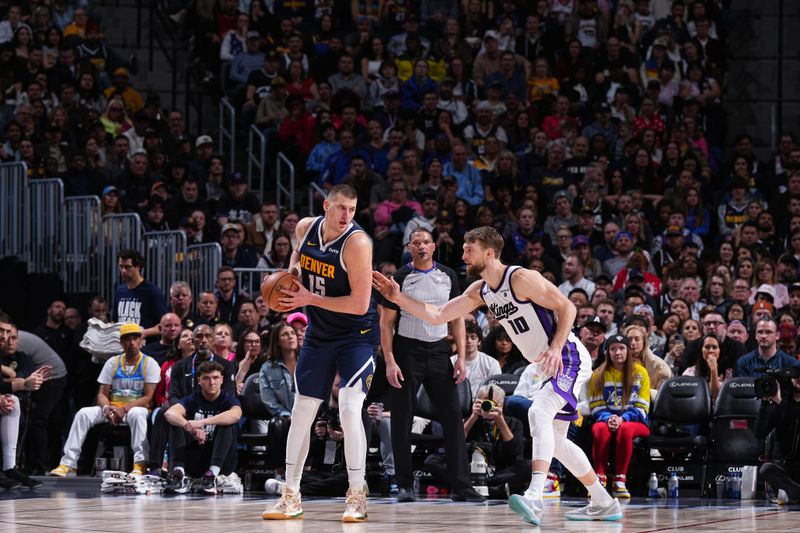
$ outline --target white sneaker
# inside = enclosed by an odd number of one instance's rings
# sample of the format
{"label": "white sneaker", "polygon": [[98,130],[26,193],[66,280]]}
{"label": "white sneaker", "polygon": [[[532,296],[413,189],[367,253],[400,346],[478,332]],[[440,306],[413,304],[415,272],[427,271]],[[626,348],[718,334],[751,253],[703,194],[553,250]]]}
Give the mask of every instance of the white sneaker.
{"label": "white sneaker", "polygon": [[611,504],[604,507],[597,505],[593,502],[582,508],[569,511],[565,513],[565,518],[569,520],[580,521],[617,521],[622,520],[623,514],[618,500],[614,499]]}
{"label": "white sneaker", "polygon": [[237,474],[234,472],[227,476],[222,476],[224,475],[217,476],[217,481],[218,487],[221,493],[236,494],[241,494],[244,492],[241,480]]}
{"label": "white sneaker", "polygon": [[350,523],[357,522],[363,522],[367,520],[367,511],[366,490],[355,490],[351,489],[347,491],[345,503],[346,503],[346,508],[342,517],[342,522],[346,522]]}
{"label": "white sneaker", "polygon": [[534,498],[534,494],[527,490],[523,496],[515,494],[510,496],[509,501],[509,506],[511,510],[520,516],[525,522],[539,526],[543,512],[543,504],[541,498]]}
{"label": "white sneaker", "polygon": [[787,493],[783,489],[779,489],[777,495],[777,496],[774,501],[776,504],[781,505],[785,505],[789,502],[789,498]]}
{"label": "white sneaker", "polygon": [[264,488],[265,492],[269,495],[274,495],[281,494],[286,483],[274,478],[269,478],[265,483]]}

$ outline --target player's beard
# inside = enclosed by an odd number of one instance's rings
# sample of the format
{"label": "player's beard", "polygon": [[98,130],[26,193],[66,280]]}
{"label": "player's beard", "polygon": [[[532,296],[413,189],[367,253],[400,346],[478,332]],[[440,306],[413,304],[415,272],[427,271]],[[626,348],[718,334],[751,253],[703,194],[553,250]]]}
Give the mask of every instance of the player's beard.
{"label": "player's beard", "polygon": [[475,277],[479,276],[484,271],[486,266],[485,262],[478,263],[480,264],[474,263],[467,266],[467,274],[470,276]]}

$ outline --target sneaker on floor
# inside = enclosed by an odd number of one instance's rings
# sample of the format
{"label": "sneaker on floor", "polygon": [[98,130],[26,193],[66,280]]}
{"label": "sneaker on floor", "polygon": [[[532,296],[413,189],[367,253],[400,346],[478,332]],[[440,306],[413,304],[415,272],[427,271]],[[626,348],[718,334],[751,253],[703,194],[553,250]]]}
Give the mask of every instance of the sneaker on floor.
{"label": "sneaker on floor", "polygon": [[527,523],[539,526],[543,512],[543,508],[542,499],[534,498],[531,492],[527,491],[524,495],[520,495],[514,494],[509,497],[509,506],[511,510],[517,514]]}
{"label": "sneaker on floor", "polygon": [[217,476],[217,484],[220,492],[224,494],[226,493],[231,494],[241,494],[245,491],[241,480],[236,472],[233,472],[227,476],[221,475]]}
{"label": "sneaker on floor", "polygon": [[6,489],[8,490],[18,488],[21,486],[21,482],[17,480],[10,478],[3,474],[0,474],[0,488]]}
{"label": "sneaker on floor", "polygon": [[559,479],[557,475],[549,473],[546,480],[543,491],[542,499],[547,499],[560,498],[561,495]]}
{"label": "sneaker on floor", "polygon": [[217,475],[216,477],[209,469],[203,476],[201,480],[201,484],[200,491],[205,494],[216,495],[218,491]]}
{"label": "sneaker on floor", "polygon": [[50,471],[48,475],[58,477],[75,477],[77,474],[76,469],[63,464],[59,464],[59,466]]}
{"label": "sneaker on floor", "polygon": [[284,484],[282,496],[277,503],[272,507],[266,510],[262,514],[262,519],[267,520],[278,520],[301,519],[303,516],[303,511],[301,505],[301,495],[299,491],[295,491]]}
{"label": "sneaker on floor", "polygon": [[416,500],[416,496],[412,489],[400,487],[397,494],[397,502],[400,503],[412,502]]}
{"label": "sneaker on floor", "polygon": [[265,483],[264,488],[265,492],[269,495],[275,495],[282,494],[283,490],[286,485],[285,482],[275,478],[269,478]]}
{"label": "sneaker on floor", "polygon": [[626,486],[625,480],[621,479],[617,479],[613,482],[612,489],[612,496],[618,498],[626,499],[630,499],[631,495]]}
{"label": "sneaker on floor", "polygon": [[618,500],[614,499],[611,504],[604,507],[597,505],[593,502],[582,508],[569,511],[565,513],[565,518],[569,520],[578,521],[617,521],[622,520],[623,514]]}
{"label": "sneaker on floor", "polygon": [[487,498],[482,494],[475,489],[471,487],[458,491],[453,491],[451,494],[451,500],[457,502],[465,502],[480,503],[485,502]]}
{"label": "sneaker on floor", "polygon": [[355,490],[351,489],[347,491],[345,503],[346,503],[346,508],[342,516],[342,522],[364,522],[367,518],[367,511],[366,490]]}
{"label": "sneaker on floor", "polygon": [[135,463],[131,472],[132,475],[140,475],[138,476],[144,475],[147,471],[146,464],[144,463]]}
{"label": "sneaker on floor", "polygon": [[42,486],[43,484],[41,481],[35,480],[31,478],[23,472],[15,467],[11,469],[5,470],[2,474],[7,478],[13,481],[19,482],[23,487],[28,488],[37,488]]}
{"label": "sneaker on floor", "polygon": [[174,469],[171,480],[165,487],[162,493],[166,495],[183,494],[188,493],[191,487],[191,480],[181,469]]}

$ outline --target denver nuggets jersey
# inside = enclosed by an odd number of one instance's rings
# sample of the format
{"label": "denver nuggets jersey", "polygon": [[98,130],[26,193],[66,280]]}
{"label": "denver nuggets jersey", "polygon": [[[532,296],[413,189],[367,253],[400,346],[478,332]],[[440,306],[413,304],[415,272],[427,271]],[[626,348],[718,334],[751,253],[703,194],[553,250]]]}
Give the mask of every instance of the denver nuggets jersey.
{"label": "denver nuggets jersey", "polygon": [[[324,217],[320,216],[313,221],[299,246],[300,264],[303,285],[312,293],[332,297],[346,296],[350,294],[349,275],[344,264],[342,253],[347,242],[354,233],[364,232],[357,223],[353,222],[339,237],[323,245],[322,238],[322,225]],[[377,336],[375,301],[371,299],[368,311],[363,315],[355,315],[342,312],[333,312],[314,306],[307,307],[309,321],[307,337],[323,340],[351,336],[368,341],[376,342]],[[371,276],[371,271],[353,274]]]}
{"label": "denver nuggets jersey", "polygon": [[[522,266],[510,266],[505,269],[500,285],[496,290],[491,288],[488,283],[484,282],[480,290],[480,295],[494,315],[526,358],[531,361],[548,348],[556,331],[557,326],[553,312],[529,300],[525,301],[519,300],[515,295],[511,286],[511,275]],[[568,341],[573,342],[577,340],[571,332]]]}
{"label": "denver nuggets jersey", "polygon": [[143,354],[141,354],[131,373],[126,373],[124,366],[124,355],[119,355],[116,362],[111,383],[110,400],[111,405],[118,406],[123,406],[136,400],[142,397],[144,393],[145,381],[145,366],[150,358]]}

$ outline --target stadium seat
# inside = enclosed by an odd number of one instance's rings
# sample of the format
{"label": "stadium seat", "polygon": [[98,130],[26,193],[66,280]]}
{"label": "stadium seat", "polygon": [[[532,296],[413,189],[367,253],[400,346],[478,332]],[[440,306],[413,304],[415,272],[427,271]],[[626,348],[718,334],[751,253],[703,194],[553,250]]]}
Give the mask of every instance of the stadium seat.
{"label": "stadium seat", "polygon": [[[433,404],[422,385],[418,388],[417,397],[417,406],[414,415],[434,421],[438,421],[439,415],[436,408]],[[413,433],[412,431],[410,441],[412,445],[431,450],[436,449],[443,446],[444,439],[440,436],[436,435]],[[457,385],[462,415],[462,419],[468,417],[472,409],[473,400],[470,387],[469,382],[466,380]]]}
{"label": "stadium seat", "polygon": [[754,378],[746,377],[730,379],[724,383],[717,398],[710,428],[710,457],[715,460],[748,464],[756,464],[760,452],[760,441],[756,438],[753,430],[760,406],[760,400],[754,396]]}
{"label": "stadium seat", "polygon": [[519,383],[519,375],[513,374],[496,374],[486,378],[480,385],[480,387],[493,384],[499,386],[507,396],[513,395],[514,391]]}
{"label": "stadium seat", "polygon": [[[260,392],[260,378],[259,374],[253,374],[245,380],[241,396],[241,402],[243,415],[249,419],[268,420],[273,417],[267,407],[261,399]],[[264,446],[267,442],[267,434],[255,433],[251,432],[242,432],[238,437],[238,442],[248,447],[257,446]]]}
{"label": "stadium seat", "polygon": [[[701,488],[705,487],[706,463],[708,448],[707,430],[711,412],[711,401],[708,386],[704,379],[696,377],[679,376],[668,379],[662,386],[650,414],[650,436],[634,439],[634,447],[638,452],[640,465],[649,464],[651,470],[659,470],[665,477],[667,471],[683,472],[683,477],[690,477],[687,484]],[[657,450],[660,457],[654,458],[650,450]]]}

